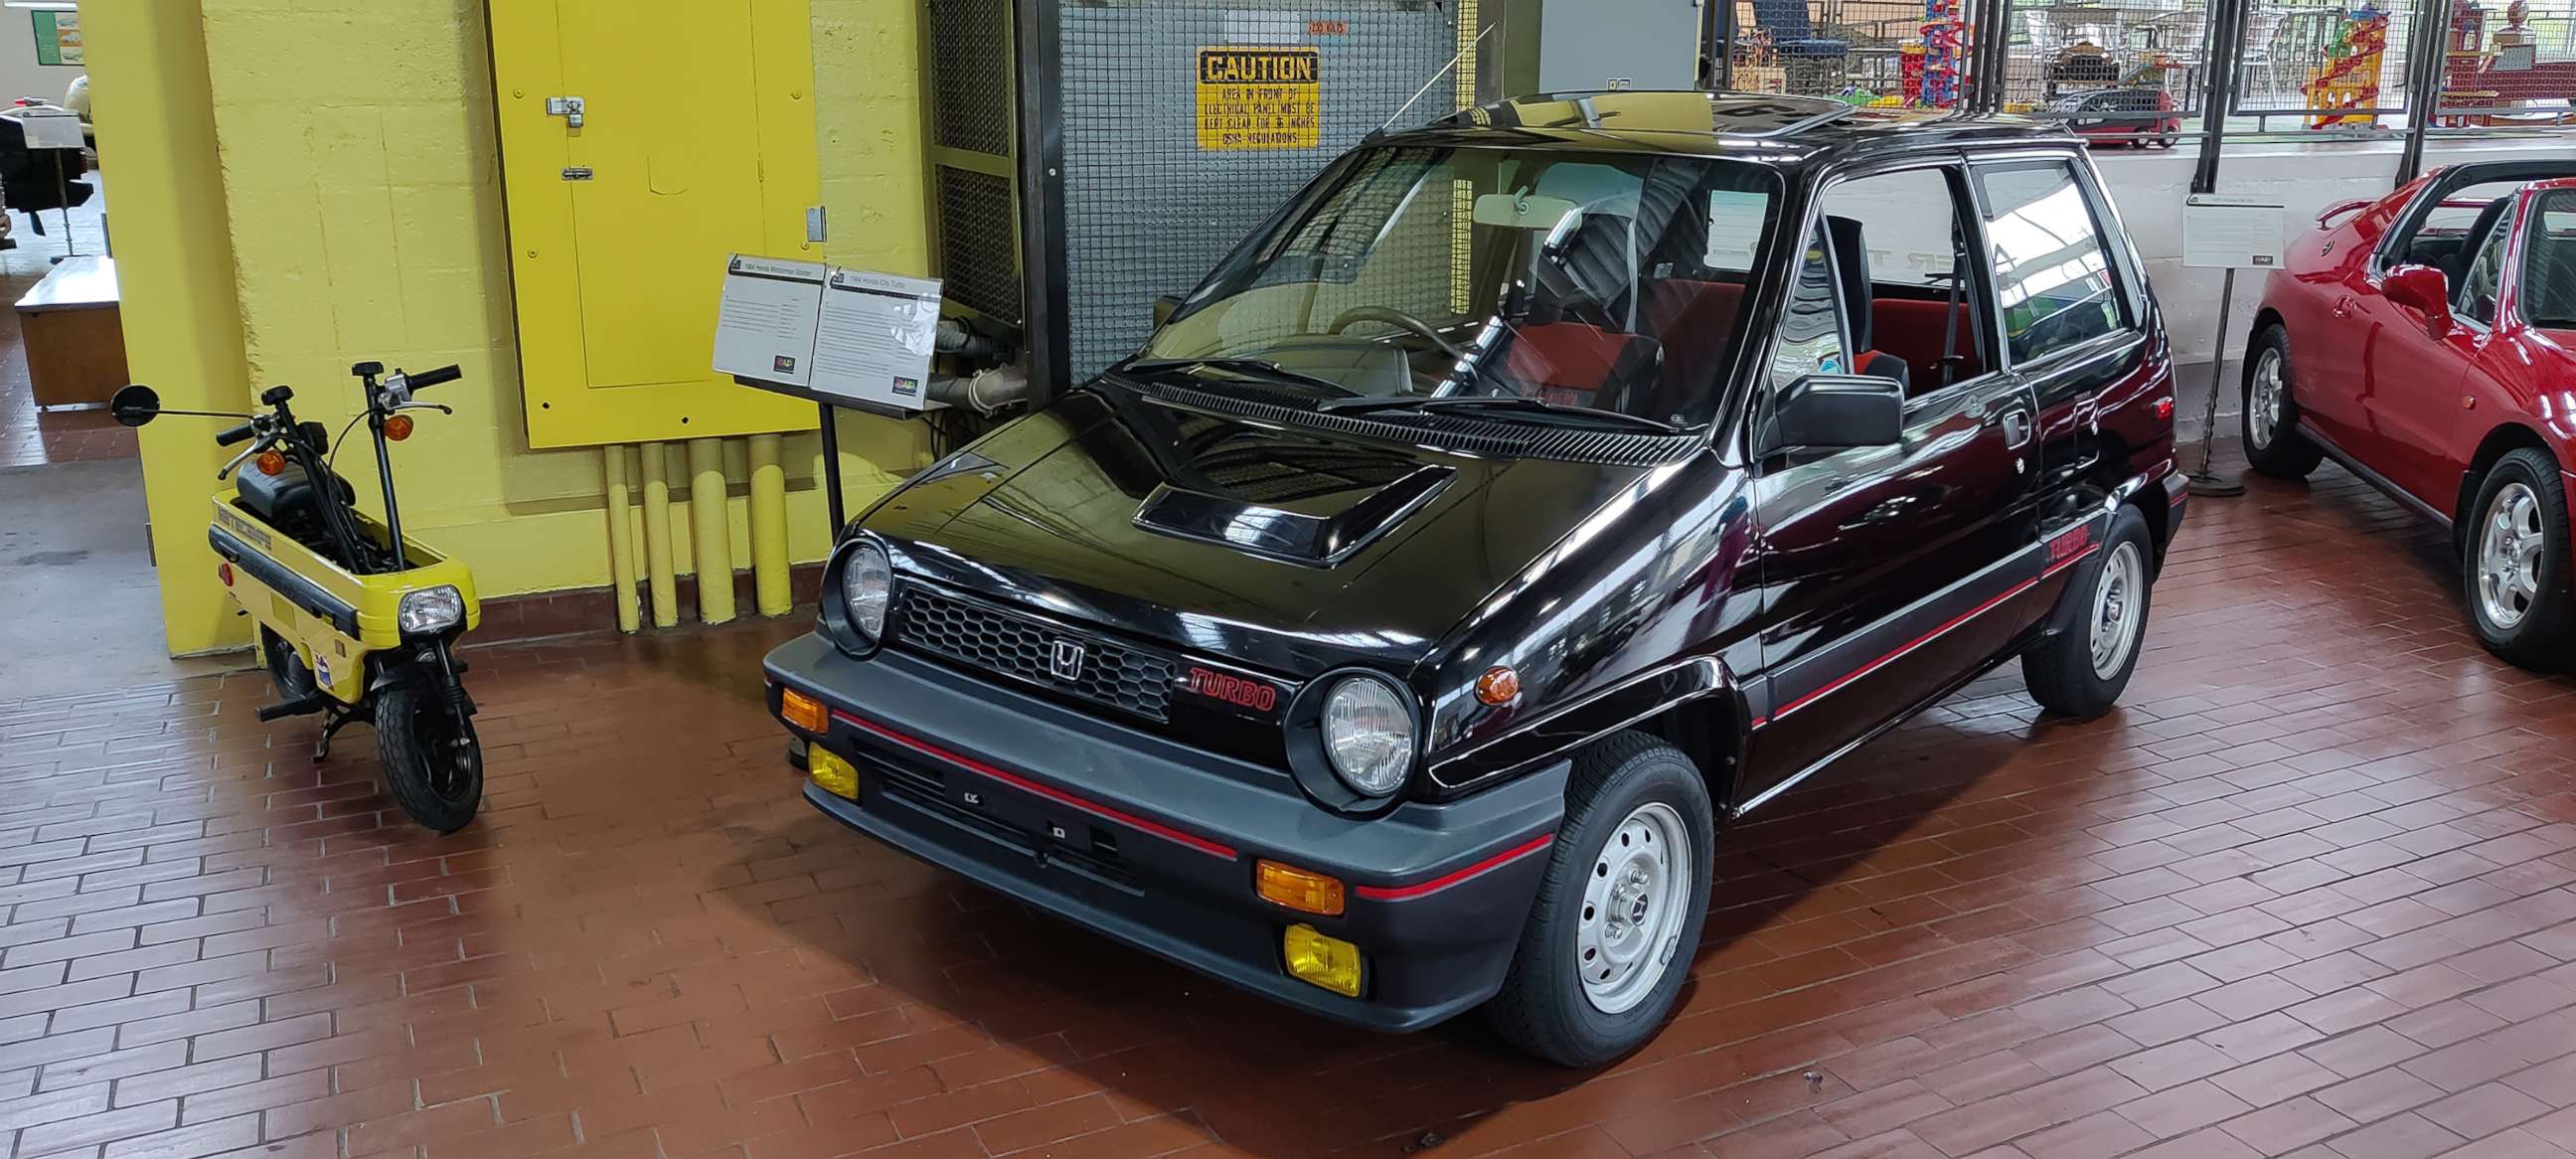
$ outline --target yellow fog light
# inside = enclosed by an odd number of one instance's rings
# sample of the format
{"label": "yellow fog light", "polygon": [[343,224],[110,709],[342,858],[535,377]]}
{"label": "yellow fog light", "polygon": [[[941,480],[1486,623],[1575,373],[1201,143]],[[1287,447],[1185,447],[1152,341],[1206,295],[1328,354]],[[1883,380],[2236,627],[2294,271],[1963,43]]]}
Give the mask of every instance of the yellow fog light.
{"label": "yellow fog light", "polygon": [[854,801],[858,798],[858,773],[850,762],[819,746],[809,746],[807,757],[809,775],[814,784],[837,796]]}
{"label": "yellow fog light", "polygon": [[1293,910],[1327,916],[1339,916],[1345,911],[1345,893],[1343,883],[1336,878],[1264,859],[1256,861],[1256,894],[1262,898]]}
{"label": "yellow fog light", "polygon": [[1358,997],[1362,981],[1362,959],[1356,945],[1323,934],[1306,924],[1289,926],[1282,939],[1286,967],[1292,976],[1345,996]]}
{"label": "yellow fog light", "polygon": [[820,735],[828,732],[829,718],[825,706],[814,698],[792,689],[782,690],[780,715],[789,724],[809,733]]}

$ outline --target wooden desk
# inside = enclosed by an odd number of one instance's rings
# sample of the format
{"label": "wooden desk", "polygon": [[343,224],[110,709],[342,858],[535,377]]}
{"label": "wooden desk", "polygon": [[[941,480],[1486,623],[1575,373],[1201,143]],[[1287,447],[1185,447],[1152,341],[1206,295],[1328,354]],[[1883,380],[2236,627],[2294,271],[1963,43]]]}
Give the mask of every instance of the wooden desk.
{"label": "wooden desk", "polygon": [[114,392],[129,382],[121,325],[119,288],[113,258],[84,254],[65,259],[16,303],[34,399],[40,407],[106,404]]}

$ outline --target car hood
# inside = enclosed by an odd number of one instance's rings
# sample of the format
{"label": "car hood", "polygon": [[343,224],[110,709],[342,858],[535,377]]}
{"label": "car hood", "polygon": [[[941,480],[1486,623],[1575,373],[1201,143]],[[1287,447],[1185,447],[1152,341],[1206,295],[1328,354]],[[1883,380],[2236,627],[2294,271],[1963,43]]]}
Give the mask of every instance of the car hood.
{"label": "car hood", "polygon": [[902,572],[972,594],[1296,678],[1360,660],[1401,672],[1422,658],[1445,633],[1648,469],[1629,465],[1472,456],[1218,413],[1106,386],[1080,391],[944,460],[867,514],[863,525],[889,542]]}

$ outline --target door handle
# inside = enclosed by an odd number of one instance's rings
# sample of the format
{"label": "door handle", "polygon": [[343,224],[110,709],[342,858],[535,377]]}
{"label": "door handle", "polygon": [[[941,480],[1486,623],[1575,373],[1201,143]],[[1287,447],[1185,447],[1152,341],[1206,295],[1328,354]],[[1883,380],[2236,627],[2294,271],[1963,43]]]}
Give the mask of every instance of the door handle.
{"label": "door handle", "polygon": [[1998,421],[2008,449],[2018,449],[2028,444],[2032,434],[2032,413],[2025,409],[2015,408],[2002,414]]}

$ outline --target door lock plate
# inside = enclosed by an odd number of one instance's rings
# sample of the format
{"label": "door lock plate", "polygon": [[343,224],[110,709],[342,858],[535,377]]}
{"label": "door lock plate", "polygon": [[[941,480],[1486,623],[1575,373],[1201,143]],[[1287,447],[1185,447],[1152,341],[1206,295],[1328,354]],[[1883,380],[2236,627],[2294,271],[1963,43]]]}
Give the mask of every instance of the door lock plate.
{"label": "door lock plate", "polygon": [[545,115],[565,118],[567,127],[577,129],[583,127],[587,102],[581,96],[557,96],[546,98]]}

